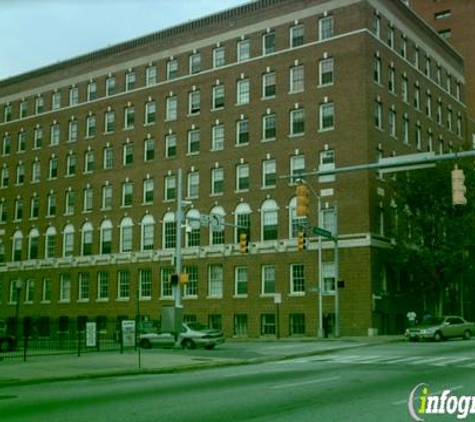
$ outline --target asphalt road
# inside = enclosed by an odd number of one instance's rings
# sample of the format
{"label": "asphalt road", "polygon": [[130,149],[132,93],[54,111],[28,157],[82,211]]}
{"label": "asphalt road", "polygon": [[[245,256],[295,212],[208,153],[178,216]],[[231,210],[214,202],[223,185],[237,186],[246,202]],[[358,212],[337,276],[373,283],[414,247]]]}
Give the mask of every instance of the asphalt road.
{"label": "asphalt road", "polygon": [[[347,350],[329,354],[251,365],[227,367],[173,374],[131,376],[14,387],[0,392],[0,420],[37,422],[112,421],[181,421],[257,421],[261,422],[298,421],[409,421],[408,400],[411,390],[422,382],[428,385],[432,394],[448,388],[455,394],[475,395],[475,342],[452,341],[441,343],[400,343]],[[425,421],[458,421],[456,415],[426,415]]]}

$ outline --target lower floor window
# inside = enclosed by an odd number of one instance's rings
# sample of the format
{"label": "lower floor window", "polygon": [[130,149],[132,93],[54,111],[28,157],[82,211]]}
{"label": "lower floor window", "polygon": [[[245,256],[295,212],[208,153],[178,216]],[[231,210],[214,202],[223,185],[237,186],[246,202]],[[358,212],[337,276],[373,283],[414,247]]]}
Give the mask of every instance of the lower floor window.
{"label": "lower floor window", "polygon": [[276,323],[275,314],[262,314],[261,317],[261,335],[275,335],[276,333]]}

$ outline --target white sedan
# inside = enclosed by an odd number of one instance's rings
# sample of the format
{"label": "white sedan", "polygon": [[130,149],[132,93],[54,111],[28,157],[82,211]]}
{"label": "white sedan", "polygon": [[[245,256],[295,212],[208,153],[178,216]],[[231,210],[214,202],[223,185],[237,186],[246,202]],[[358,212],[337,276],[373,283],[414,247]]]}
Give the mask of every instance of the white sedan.
{"label": "white sedan", "polygon": [[186,349],[193,349],[197,347],[203,347],[207,349],[212,349],[217,345],[224,343],[225,339],[221,330],[211,329],[197,322],[191,322],[187,323],[183,323],[181,332],[179,334],[176,342],[174,333],[149,333],[140,335],[139,345],[143,348],[151,348],[155,346],[157,347],[170,348],[176,345]]}

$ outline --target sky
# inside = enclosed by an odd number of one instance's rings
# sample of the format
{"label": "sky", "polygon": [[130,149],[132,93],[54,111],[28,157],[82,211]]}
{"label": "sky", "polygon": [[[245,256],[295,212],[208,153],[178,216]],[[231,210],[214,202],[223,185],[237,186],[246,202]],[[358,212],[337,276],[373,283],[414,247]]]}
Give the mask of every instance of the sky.
{"label": "sky", "polygon": [[250,2],[246,0],[0,0],[0,80],[23,73],[99,49],[126,41],[204,16]]}

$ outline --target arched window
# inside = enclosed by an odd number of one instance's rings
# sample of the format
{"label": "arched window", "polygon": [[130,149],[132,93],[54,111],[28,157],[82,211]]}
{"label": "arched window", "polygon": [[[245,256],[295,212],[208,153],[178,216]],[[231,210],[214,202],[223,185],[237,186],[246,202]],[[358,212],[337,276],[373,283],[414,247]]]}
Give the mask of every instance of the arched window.
{"label": "arched window", "polygon": [[73,255],[74,251],[74,236],[75,230],[73,225],[69,224],[67,225],[66,225],[63,231],[63,257],[68,257]]}
{"label": "arched window", "polygon": [[28,259],[37,259],[38,257],[38,251],[39,235],[39,231],[35,228],[34,228],[30,230],[28,237]]}
{"label": "arched window", "polygon": [[93,235],[93,227],[91,223],[87,222],[83,224],[81,231],[82,231],[81,242],[81,252],[83,256],[91,255],[92,253]]}
{"label": "arched window", "polygon": [[22,257],[22,247],[23,235],[21,231],[17,230],[14,234],[12,240],[13,261],[21,261]]}
{"label": "arched window", "polygon": [[145,215],[141,221],[141,251],[154,250],[154,228],[155,222],[154,218],[150,215]]}
{"label": "arched window", "polygon": [[[223,244],[225,243],[225,225],[217,225],[210,222],[210,235],[211,237],[210,242],[212,245]],[[219,206],[215,206],[210,212],[210,216],[215,216],[218,220],[224,222],[225,212],[223,208]]]}
{"label": "arched window", "polygon": [[175,212],[167,212],[163,218],[163,241],[164,249],[170,248],[174,248],[176,245],[176,229]]}
{"label": "arched window", "polygon": [[107,254],[111,253],[112,240],[112,236],[113,226],[110,220],[105,220],[101,223],[100,230],[100,254]]}
{"label": "arched window", "polygon": [[54,258],[56,255],[56,246],[57,232],[54,226],[50,226],[46,231],[45,236],[45,258]]}
{"label": "arched window", "polygon": [[186,247],[195,247],[200,245],[200,232],[201,234],[200,225],[200,213],[197,209],[192,209],[187,212],[186,217],[187,222],[186,231]]}
{"label": "arched window", "polygon": [[131,217],[125,217],[121,220],[120,227],[120,252],[131,252],[133,244],[133,223]]}
{"label": "arched window", "polygon": [[243,233],[247,234],[248,240],[250,239],[251,229],[250,224],[251,210],[250,206],[246,203],[241,203],[236,206],[234,213],[235,225],[236,226],[235,231],[235,243],[239,243],[239,234]]}
{"label": "arched window", "polygon": [[278,208],[277,203],[273,200],[268,199],[264,202],[261,208],[261,214],[262,236],[262,240],[277,240],[278,236]]}

